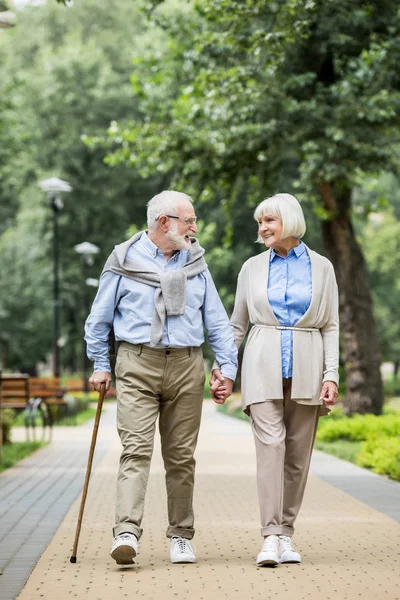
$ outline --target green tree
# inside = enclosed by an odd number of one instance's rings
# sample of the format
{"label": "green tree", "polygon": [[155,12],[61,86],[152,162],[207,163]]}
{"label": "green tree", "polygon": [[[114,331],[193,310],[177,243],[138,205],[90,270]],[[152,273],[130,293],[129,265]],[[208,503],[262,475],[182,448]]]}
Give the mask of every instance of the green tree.
{"label": "green tree", "polygon": [[[68,340],[63,350],[64,364],[72,368],[80,363],[83,314],[83,276],[79,258],[74,249],[75,244],[88,240],[101,248],[90,276],[98,276],[105,259],[115,244],[124,240],[129,224],[145,222],[145,203],[162,186],[162,178],[158,174],[144,182],[135,169],[120,166],[111,170],[104,162],[105,151],[100,148],[90,148],[83,142],[82,135],[96,136],[107,128],[112,118],[139,117],[129,81],[133,57],[146,41],[145,27],[136,5],[128,0],[100,3],[90,0],[64,9],[54,3],[38,6],[27,6],[18,13],[18,26],[0,38],[0,81],[2,110],[0,124],[0,259],[4,287],[0,305],[3,309],[1,327],[3,339],[10,340],[6,365],[10,368],[30,367],[51,349],[52,314],[52,292],[51,211],[37,186],[40,180],[56,175],[70,182],[74,191],[66,197],[60,222],[61,296],[62,336]],[[38,269],[29,266],[31,256],[37,257]],[[7,285],[13,290],[7,298]],[[12,259],[18,246],[21,252]],[[23,282],[24,294],[19,286]]]}
{"label": "green tree", "polygon": [[356,191],[355,197],[362,195],[368,210],[368,215],[360,211],[355,217],[355,227],[357,234],[357,238],[363,246],[368,269],[371,290],[374,302],[374,313],[383,360],[395,362],[400,361],[400,278],[398,274],[398,266],[400,258],[400,198],[398,178],[388,174],[384,175],[378,178],[373,177],[365,180],[362,187]]}
{"label": "green tree", "polygon": [[222,206],[226,217],[225,240],[235,249],[235,230],[246,234],[241,240],[250,238],[244,221],[250,218],[251,208],[265,196],[277,190],[291,192],[311,206],[319,218],[325,248],[335,267],[339,285],[343,354],[345,363],[348,412],[380,412],[382,407],[382,387],[379,369],[380,355],[375,328],[365,260],[355,236],[352,221],[352,193],[366,174],[397,169],[398,120],[400,104],[398,63],[400,56],[400,20],[398,3],[394,0],[367,1],[359,0],[290,0],[234,2],[226,0],[198,0],[196,13],[172,16],[160,6],[153,12],[153,21],[165,31],[166,39],[164,52],[137,63],[131,80],[146,122],[114,123],[110,132],[115,147],[109,161],[113,164],[125,163],[140,168],[144,177],[157,170],[169,175],[174,184],[192,188],[212,216]]}

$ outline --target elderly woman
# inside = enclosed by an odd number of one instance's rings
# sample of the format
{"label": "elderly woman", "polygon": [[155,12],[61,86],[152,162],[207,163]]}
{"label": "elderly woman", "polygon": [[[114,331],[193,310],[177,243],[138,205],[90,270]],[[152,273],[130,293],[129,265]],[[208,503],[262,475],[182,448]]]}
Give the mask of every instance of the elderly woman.
{"label": "elderly woman", "polygon": [[[242,367],[242,394],[244,411],[250,416],[255,442],[257,462],[257,478],[263,541],[257,560],[257,565],[272,565],[301,562],[301,557],[291,544],[295,521],[302,503],[319,416],[329,414],[329,407],[335,404],[338,391],[338,293],[333,266],[328,259],[313,251],[301,241],[306,229],[303,212],[297,199],[288,194],[278,194],[261,202],[253,214],[258,224],[258,242],[265,244],[267,251],[251,258],[245,262],[239,274],[234,310],[231,321],[235,331],[236,342],[239,347],[247,332],[249,321],[252,325],[245,348]],[[211,383],[215,402],[223,403],[229,394],[230,381],[225,383],[219,371],[215,369]]]}

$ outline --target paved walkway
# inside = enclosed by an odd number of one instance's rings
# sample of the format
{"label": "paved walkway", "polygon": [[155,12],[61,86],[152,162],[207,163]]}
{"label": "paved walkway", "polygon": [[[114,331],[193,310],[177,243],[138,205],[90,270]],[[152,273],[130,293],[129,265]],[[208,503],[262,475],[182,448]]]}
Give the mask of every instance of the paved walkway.
{"label": "paved walkway", "polygon": [[[146,501],[146,510],[137,564],[131,567],[118,567],[109,556],[114,507],[116,471],[120,449],[113,424],[115,408],[108,406],[99,431],[98,461],[91,480],[78,552],[78,563],[69,563],[80,500],[75,500],[66,515],[56,515],[61,523],[44,552],[19,596],[19,600],[59,599],[114,600],[135,597],[159,600],[288,599],[353,600],[400,599],[400,524],[385,514],[400,504],[400,485],[316,452],[312,470],[319,476],[310,477],[303,506],[296,529],[295,540],[304,557],[302,565],[282,565],[276,568],[258,568],[254,561],[260,545],[253,439],[248,424],[219,415],[211,402],[206,402],[197,455],[197,471],[195,496],[197,565],[171,565],[168,556],[168,543],[165,537],[166,521],[166,502],[163,471],[158,442],[156,445]],[[29,484],[34,469],[43,471],[44,479],[52,477],[43,499],[52,497],[44,511],[37,515],[36,532],[40,521],[47,528],[54,505],[71,503],[71,497],[82,487],[83,467],[75,460],[86,462],[91,426],[57,434],[65,440],[55,440],[51,447],[43,450],[0,478],[1,505],[3,509],[3,493]],[[25,555],[31,556],[28,540],[21,543],[8,561],[0,578],[0,599],[11,600],[18,595],[10,587],[11,579],[18,580],[20,590],[28,574],[20,577]],[[23,493],[0,516],[0,528],[7,522],[11,533],[26,540],[26,532],[32,529],[30,511],[24,517],[18,510],[25,497]],[[339,489],[342,472],[344,484],[358,471],[365,503]],[[379,486],[382,496],[389,494],[391,501],[376,509]],[[75,449],[68,459],[60,454],[62,446]],[[47,460],[50,452],[56,459],[56,469]],[[367,504],[372,497],[375,509]],[[321,481],[320,474],[326,475],[327,481]],[[86,450],[81,449],[85,437]],[[72,434],[73,442],[67,440]]]}

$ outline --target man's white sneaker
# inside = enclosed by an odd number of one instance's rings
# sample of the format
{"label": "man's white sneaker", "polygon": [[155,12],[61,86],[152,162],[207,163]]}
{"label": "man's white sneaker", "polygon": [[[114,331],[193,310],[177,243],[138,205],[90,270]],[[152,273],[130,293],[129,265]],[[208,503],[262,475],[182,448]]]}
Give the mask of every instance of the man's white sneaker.
{"label": "man's white sneaker", "polygon": [[257,565],[271,565],[271,566],[279,564],[279,553],[278,555],[279,547],[279,539],[277,535],[270,535],[265,538],[260,552],[257,558]]}
{"label": "man's white sneaker", "polygon": [[175,536],[170,539],[170,559],[172,563],[196,563],[196,558],[195,553],[190,541],[185,538]]}
{"label": "man's white sneaker", "polygon": [[282,536],[282,534],[279,538],[279,563],[301,563],[301,556],[293,547],[291,537],[287,536]]}
{"label": "man's white sneaker", "polygon": [[125,565],[135,563],[134,559],[136,556],[138,548],[138,540],[134,534],[128,533],[123,533],[118,535],[114,538],[110,553],[112,558],[116,561],[117,564]]}

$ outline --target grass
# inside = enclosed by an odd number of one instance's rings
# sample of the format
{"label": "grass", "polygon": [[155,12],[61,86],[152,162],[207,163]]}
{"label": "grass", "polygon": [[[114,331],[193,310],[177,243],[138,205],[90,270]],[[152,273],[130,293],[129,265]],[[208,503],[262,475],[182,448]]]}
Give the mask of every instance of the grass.
{"label": "grass", "polygon": [[[64,418],[58,421],[53,423],[54,426],[78,426],[83,424],[94,417],[96,413],[96,409],[89,406],[88,408],[78,413],[77,415]],[[12,424],[14,426],[21,427],[25,426],[24,415],[24,411],[18,413],[14,420]],[[42,422],[40,415],[36,415],[36,426],[41,428]]]}
{"label": "grass", "polygon": [[2,448],[2,460],[0,464],[0,472],[1,472],[15,465],[19,461],[26,457],[47,444],[46,442],[38,441],[32,441],[30,442],[19,442],[9,443],[5,444]]}
{"label": "grass", "polygon": [[[320,418],[315,449],[367,468],[377,473],[388,476],[392,479],[400,481],[400,447],[399,434],[400,398],[391,398],[385,405],[382,416],[368,415],[356,415],[352,417],[346,417],[341,407],[335,407],[329,417]],[[235,394],[223,405],[218,407],[218,412],[247,421],[247,417],[242,411],[239,394]]]}
{"label": "grass", "polygon": [[59,421],[54,425],[80,426],[96,416],[96,408],[89,407],[83,411],[78,413],[75,417],[68,417]]}
{"label": "grass", "polygon": [[337,457],[350,462],[356,463],[356,459],[361,449],[362,442],[355,442],[347,440],[337,440],[333,442],[316,441],[315,446],[316,449],[326,453],[331,454]]}

